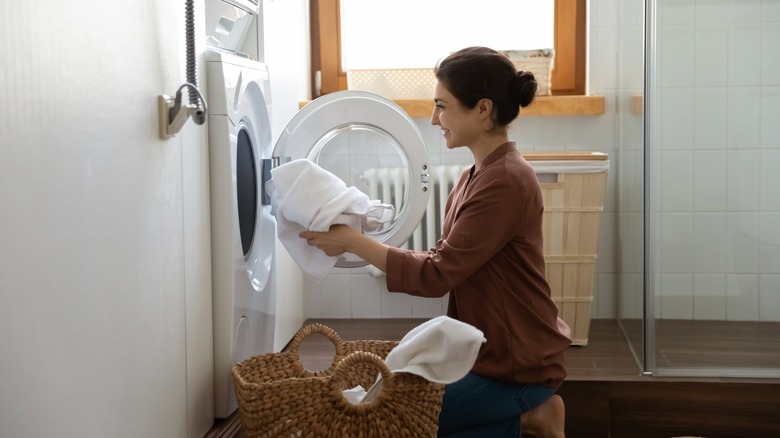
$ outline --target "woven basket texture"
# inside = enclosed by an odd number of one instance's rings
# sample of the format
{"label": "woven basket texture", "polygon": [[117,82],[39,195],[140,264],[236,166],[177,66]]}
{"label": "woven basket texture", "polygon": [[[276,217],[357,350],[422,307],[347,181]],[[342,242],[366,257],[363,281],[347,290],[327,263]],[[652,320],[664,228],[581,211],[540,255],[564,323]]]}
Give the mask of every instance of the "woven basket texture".
{"label": "woven basket texture", "polygon": [[536,95],[550,95],[552,87],[551,77],[554,64],[554,59],[555,53],[553,48],[546,49],[522,50],[506,50],[500,51],[510,59],[519,71],[529,71],[533,73],[538,86]]}
{"label": "woven basket texture", "polygon": [[388,99],[432,99],[436,80],[432,68],[407,69],[366,69],[350,70],[346,71],[348,90],[361,90],[378,94]]}
{"label": "woven basket texture", "polygon": [[[398,341],[343,341],[334,330],[321,324],[311,324],[301,329],[292,340],[288,351],[254,356],[234,366],[232,372],[244,438],[272,437],[436,437],[444,385],[430,382],[419,376],[406,373],[393,373],[388,370],[383,360]],[[333,364],[327,369],[313,372],[305,369],[301,363],[298,348],[305,337],[315,333],[323,334],[333,342],[336,348]],[[354,404],[344,398],[342,391],[359,385],[366,389],[372,386],[381,372],[379,393],[369,401]]]}

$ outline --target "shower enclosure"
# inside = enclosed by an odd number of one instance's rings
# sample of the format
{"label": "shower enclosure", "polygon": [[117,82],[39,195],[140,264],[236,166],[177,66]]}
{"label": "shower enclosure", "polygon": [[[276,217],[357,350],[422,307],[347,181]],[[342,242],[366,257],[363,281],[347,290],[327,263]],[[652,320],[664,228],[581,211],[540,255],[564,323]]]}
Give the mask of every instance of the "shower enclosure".
{"label": "shower enclosure", "polygon": [[780,49],[780,0],[631,0],[616,2],[621,14],[618,45],[619,109],[617,171],[619,321],[642,372],[656,376],[780,378],[780,188]]}

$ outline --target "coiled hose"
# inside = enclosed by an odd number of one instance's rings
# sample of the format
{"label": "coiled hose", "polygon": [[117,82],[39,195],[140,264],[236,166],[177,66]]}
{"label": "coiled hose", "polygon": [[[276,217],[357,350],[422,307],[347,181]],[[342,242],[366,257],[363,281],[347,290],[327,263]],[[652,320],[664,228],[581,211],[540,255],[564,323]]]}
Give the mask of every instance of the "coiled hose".
{"label": "coiled hose", "polygon": [[206,102],[199,90],[197,84],[197,68],[195,46],[194,4],[194,0],[185,0],[186,54],[186,78],[188,86],[189,101],[191,105],[195,105],[197,109],[192,115],[193,120],[197,125],[201,125],[205,122],[207,113],[207,107]]}

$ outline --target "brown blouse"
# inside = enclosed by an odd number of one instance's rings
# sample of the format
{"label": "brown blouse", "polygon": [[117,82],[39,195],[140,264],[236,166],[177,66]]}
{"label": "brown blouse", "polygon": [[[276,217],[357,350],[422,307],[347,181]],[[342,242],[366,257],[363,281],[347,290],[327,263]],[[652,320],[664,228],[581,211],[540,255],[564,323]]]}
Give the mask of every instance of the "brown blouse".
{"label": "brown blouse", "polygon": [[483,331],[487,341],[482,347],[472,371],[479,375],[500,381],[539,384],[557,388],[567,376],[563,352],[571,342],[557,330],[557,308],[550,295],[550,289],[545,279],[542,239],[542,220],[543,206],[540,188],[534,170],[516,149],[514,142],[509,142],[490,154],[483,162],[480,170],[466,169],[448,197],[443,233],[435,248],[423,252],[390,248],[387,260],[387,286],[389,291],[427,297],[441,297],[449,292],[448,316],[470,324]]}

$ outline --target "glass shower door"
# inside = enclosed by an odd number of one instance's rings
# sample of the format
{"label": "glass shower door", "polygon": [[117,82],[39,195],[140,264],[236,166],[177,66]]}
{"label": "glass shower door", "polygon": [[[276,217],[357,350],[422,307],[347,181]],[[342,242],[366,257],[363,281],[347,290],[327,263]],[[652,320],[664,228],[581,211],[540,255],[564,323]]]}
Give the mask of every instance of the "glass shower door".
{"label": "glass shower door", "polygon": [[647,201],[645,220],[649,259],[645,308],[649,318],[647,367],[654,375],[710,377],[780,377],[780,194],[776,188],[780,186],[780,90],[780,2],[767,0],[713,1],[647,0],[649,29],[647,83],[646,141]]}
{"label": "glass shower door", "polygon": [[637,363],[638,369],[646,369],[645,339],[644,264],[644,162],[643,119],[644,69],[644,15],[645,0],[625,0],[617,3],[619,18],[617,95],[618,129],[618,152],[616,156],[617,202],[618,250],[616,254],[616,266],[618,290],[618,322]]}

